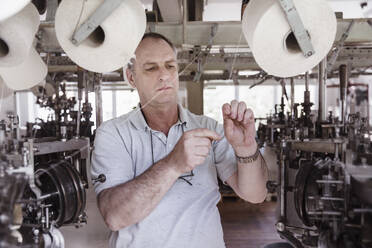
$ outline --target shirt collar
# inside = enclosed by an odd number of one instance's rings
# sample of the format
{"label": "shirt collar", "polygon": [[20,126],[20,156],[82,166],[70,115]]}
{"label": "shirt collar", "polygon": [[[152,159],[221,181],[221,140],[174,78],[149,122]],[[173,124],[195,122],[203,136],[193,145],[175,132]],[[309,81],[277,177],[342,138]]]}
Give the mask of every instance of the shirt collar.
{"label": "shirt collar", "polygon": [[185,127],[189,127],[188,126],[190,122],[189,117],[187,113],[187,110],[184,108],[183,108],[181,104],[178,104],[179,115],[179,119],[178,123],[185,125]]}
{"label": "shirt collar", "polygon": [[[138,129],[144,130],[148,129],[150,130],[151,128],[149,127],[141,110],[140,103],[139,103],[133,111],[130,119],[133,125]],[[179,118],[176,124],[177,125],[182,124],[186,126],[184,127],[188,127],[189,120],[189,116],[187,114],[187,110],[183,108],[181,104],[178,104]]]}
{"label": "shirt collar", "polygon": [[141,110],[140,103],[138,103],[138,104],[134,110],[133,109],[131,117],[130,119],[133,125],[138,129],[144,130],[149,127],[143,115]]}

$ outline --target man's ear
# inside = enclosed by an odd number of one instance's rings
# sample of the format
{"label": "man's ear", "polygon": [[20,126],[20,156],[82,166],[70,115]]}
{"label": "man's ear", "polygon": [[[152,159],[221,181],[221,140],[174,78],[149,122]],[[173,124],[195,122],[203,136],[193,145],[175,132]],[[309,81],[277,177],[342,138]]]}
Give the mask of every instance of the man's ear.
{"label": "man's ear", "polygon": [[134,88],[136,88],[134,76],[134,74],[132,70],[128,68],[126,68],[126,76],[130,85]]}

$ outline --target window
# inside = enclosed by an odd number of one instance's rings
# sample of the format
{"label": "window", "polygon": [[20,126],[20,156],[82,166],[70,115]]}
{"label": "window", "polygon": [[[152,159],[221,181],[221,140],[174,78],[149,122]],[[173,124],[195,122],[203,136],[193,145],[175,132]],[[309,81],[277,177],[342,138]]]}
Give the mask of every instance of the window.
{"label": "window", "polygon": [[[135,107],[136,107],[139,101],[138,92],[131,90],[120,90],[112,89],[108,90],[104,89],[102,92],[102,101],[103,121],[106,121],[124,114],[130,111]],[[37,98],[32,92],[16,92],[17,112],[20,118],[20,125],[25,127],[27,122],[35,122],[36,118],[39,118],[45,120],[51,120],[54,116],[54,111],[50,108],[44,108],[35,103]],[[88,96],[89,101],[93,109],[91,120],[96,124],[96,117],[95,94],[94,92],[90,92]],[[76,89],[69,89],[65,91],[68,98],[73,97],[78,101],[78,94]],[[85,93],[83,90],[82,103],[85,102]],[[75,103],[74,110],[78,110],[78,103]]]}
{"label": "window", "polygon": [[[256,118],[266,118],[269,114],[273,114],[275,104],[280,104],[282,93],[282,87],[278,84],[274,85],[260,85],[250,89],[247,85],[242,86],[226,85],[207,87],[204,90],[204,114],[223,124],[223,120],[221,108],[224,103],[229,103],[234,99],[245,102],[249,108],[253,110]],[[303,103],[304,97],[305,85],[297,84],[295,87],[295,103]],[[314,104],[313,109],[317,109],[316,100],[316,95],[317,85],[310,85],[309,87],[311,100]],[[287,84],[286,89],[289,100],[284,99],[284,103],[287,111],[290,111],[290,86]]]}
{"label": "window", "polygon": [[117,90],[116,92],[115,90],[116,96],[116,116],[120,116],[129,112],[135,108],[139,102],[139,99],[138,92],[134,90]]}

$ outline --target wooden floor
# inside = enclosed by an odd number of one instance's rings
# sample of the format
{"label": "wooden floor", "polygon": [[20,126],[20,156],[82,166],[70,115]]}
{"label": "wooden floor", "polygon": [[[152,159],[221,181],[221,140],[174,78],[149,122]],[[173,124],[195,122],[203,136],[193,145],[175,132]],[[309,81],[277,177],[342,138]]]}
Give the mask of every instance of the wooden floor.
{"label": "wooden floor", "polygon": [[227,248],[260,248],[267,244],[283,241],[278,235],[274,225],[276,221],[275,214],[275,210],[276,202],[265,202],[261,204],[252,204],[238,200],[235,198],[225,198],[218,206],[220,210],[222,220],[222,224],[224,232],[224,237]]}

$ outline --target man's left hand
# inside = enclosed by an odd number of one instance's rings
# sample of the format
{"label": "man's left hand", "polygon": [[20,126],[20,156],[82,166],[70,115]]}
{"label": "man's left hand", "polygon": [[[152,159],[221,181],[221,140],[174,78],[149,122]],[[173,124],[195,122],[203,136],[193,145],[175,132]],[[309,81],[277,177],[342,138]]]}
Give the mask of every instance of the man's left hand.
{"label": "man's left hand", "polygon": [[222,110],[224,122],[224,130],[225,136],[230,144],[231,144],[237,156],[245,157],[250,156],[254,154],[257,148],[257,144],[255,139],[256,133],[255,126],[254,115],[252,110],[248,108],[244,102],[240,102],[233,100],[230,104],[226,103],[222,106]]}

